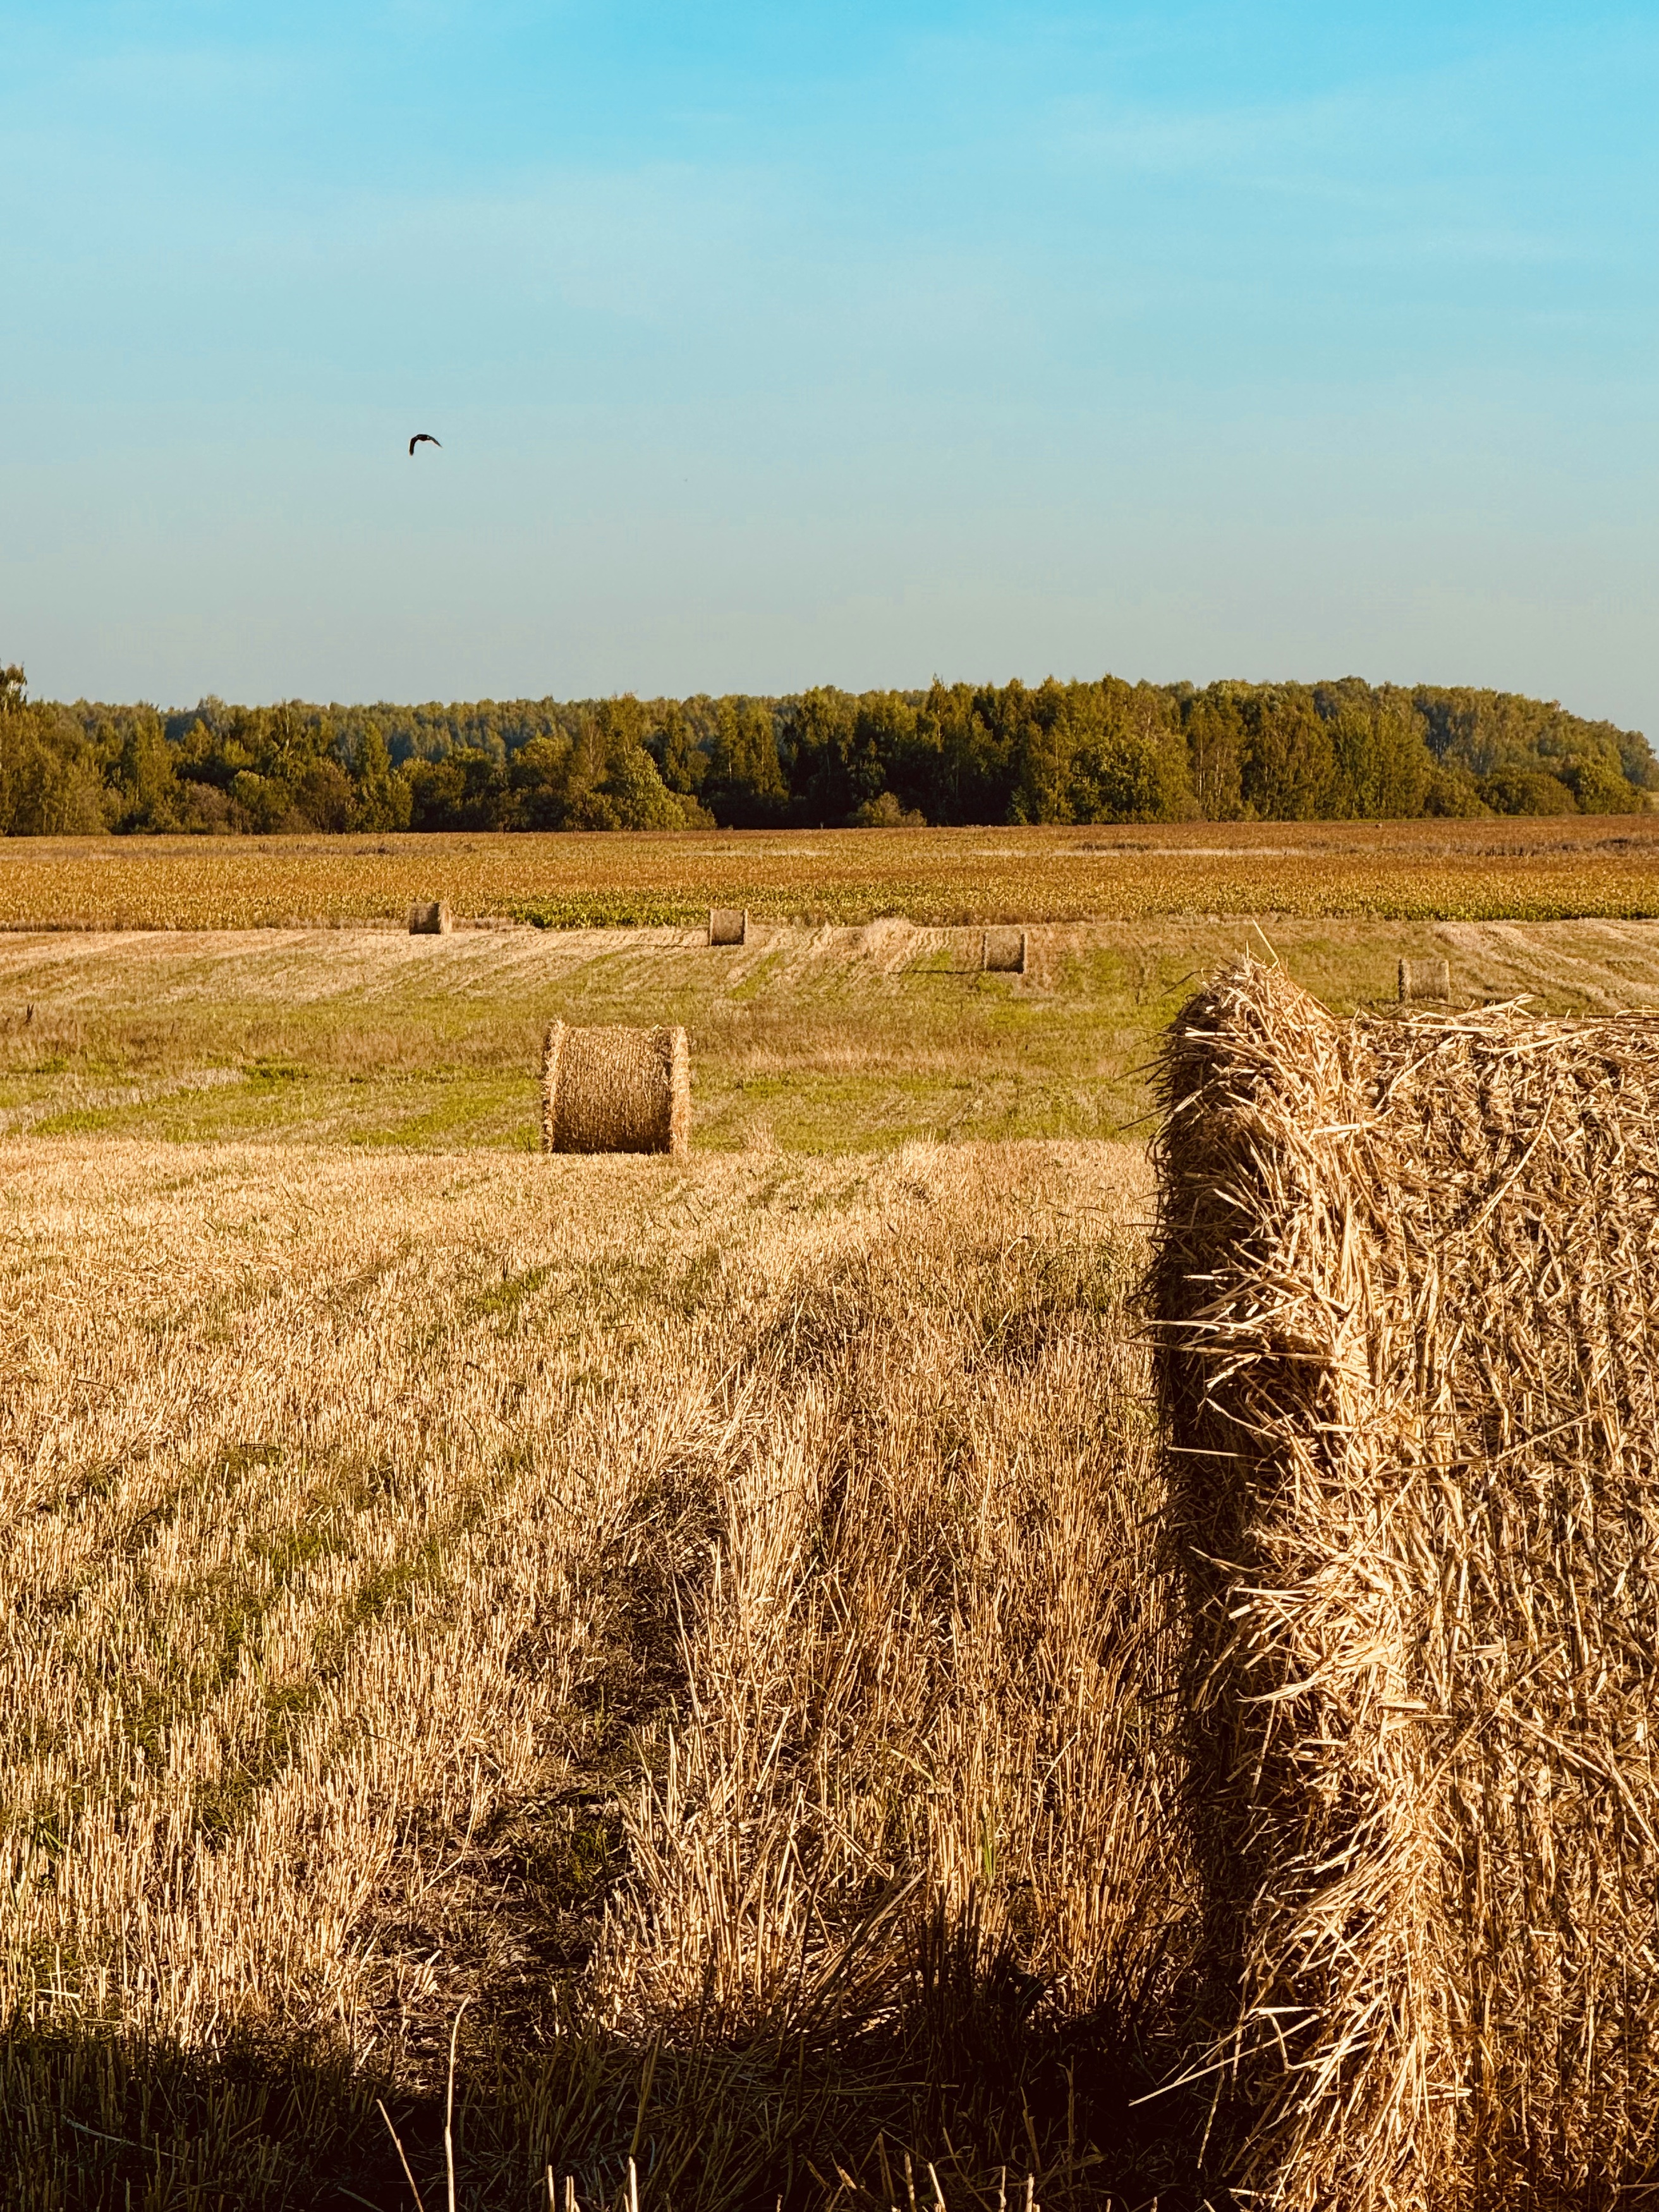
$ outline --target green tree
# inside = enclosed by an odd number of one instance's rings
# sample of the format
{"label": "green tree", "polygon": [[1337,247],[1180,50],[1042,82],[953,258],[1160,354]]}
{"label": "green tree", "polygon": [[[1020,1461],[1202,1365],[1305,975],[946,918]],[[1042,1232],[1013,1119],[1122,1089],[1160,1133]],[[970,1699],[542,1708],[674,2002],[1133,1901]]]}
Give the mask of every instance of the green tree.
{"label": "green tree", "polygon": [[1425,790],[1424,813],[1428,816],[1456,818],[1476,818],[1492,814],[1492,811],[1481,797],[1479,781],[1467,768],[1457,763],[1439,763],[1432,766]]}
{"label": "green tree", "polygon": [[1011,737],[1017,768],[1009,818],[1016,823],[1060,823],[1073,820],[1071,793],[1073,757],[1078,735],[1076,717],[1069,712],[1062,687],[1052,677],[1031,692],[1022,684],[1009,684],[1004,696],[1000,719]]}
{"label": "green tree", "polygon": [[1577,812],[1577,803],[1571,791],[1559,777],[1541,770],[1512,768],[1501,769],[1479,781],[1480,799],[1496,813],[1504,815],[1548,817]]}
{"label": "green tree", "polygon": [[364,730],[357,750],[355,777],[356,798],[353,826],[361,830],[400,830],[409,828],[413,798],[408,779],[395,773],[383,732],[376,722]]}
{"label": "green tree", "polygon": [[907,827],[926,823],[933,795],[932,786],[938,756],[922,733],[917,703],[904,694],[890,690],[863,693],[855,701],[853,734],[853,758],[868,765],[860,772],[866,781],[877,768],[882,776],[882,789],[894,798]]}
{"label": "green tree", "polygon": [[602,800],[606,819],[593,821],[592,826],[630,830],[678,829],[684,826],[685,815],[675,795],[666,790],[648,753],[636,742],[614,744],[608,753],[605,779],[593,797]]}
{"label": "green tree", "polygon": [[5,805],[9,833],[21,836],[90,836],[106,830],[102,787],[95,763],[84,744],[54,744],[37,730],[24,738],[9,764]]}
{"label": "green tree", "polygon": [[192,709],[161,716],[148,707],[29,702],[20,667],[0,667],[0,828],[240,830],[701,824],[927,819],[942,823],[1316,817],[1485,811],[1492,805],[1628,810],[1659,795],[1659,768],[1643,733],[1572,715],[1556,702],[1474,689],[1373,687],[1353,677],[1321,684],[1130,685],[1109,676],[1096,683],[933,684],[927,692],[811,690],[793,698],[493,702],[329,707],[294,700],[257,708],[205,697]]}
{"label": "green tree", "polygon": [[1422,813],[1434,761],[1426,744],[1426,723],[1407,694],[1395,690],[1376,692],[1358,679],[1347,679],[1340,685],[1319,687],[1315,697],[1329,728],[1334,765],[1333,811],[1346,818],[1414,818]]}
{"label": "green tree", "polygon": [[656,727],[645,740],[657,766],[661,781],[670,792],[695,798],[701,791],[710,769],[709,757],[698,744],[689,717],[678,702],[668,702]]}
{"label": "green tree", "polygon": [[106,826],[100,765],[84,729],[67,715],[27,701],[25,670],[18,664],[0,666],[0,829],[11,835],[73,836],[100,833]]}
{"label": "green tree", "polygon": [[254,834],[269,835],[296,826],[293,793],[284,779],[246,769],[234,774],[228,793],[237,817],[237,826]]}
{"label": "green tree", "polygon": [[1074,732],[1064,818],[1078,823],[1149,822],[1180,819],[1194,811],[1187,749],[1179,728],[1178,710],[1165,693],[1148,684],[1133,685],[1109,677],[1098,684],[1071,686],[1066,711]]}
{"label": "green tree", "polygon": [[405,770],[410,794],[410,826],[416,830],[491,830],[499,826],[507,796],[507,776],[501,763],[489,752],[470,747],[458,747],[440,761],[411,761]]}
{"label": "green tree", "polygon": [[864,803],[854,814],[849,826],[860,828],[922,828],[927,826],[926,817],[918,810],[906,810],[893,792],[885,790],[876,799]]}
{"label": "green tree", "polygon": [[1248,736],[1232,687],[1219,684],[1188,698],[1183,708],[1183,723],[1188,753],[1190,785],[1201,818],[1216,821],[1237,818],[1243,811],[1243,778]]}
{"label": "green tree", "polygon": [[1242,789],[1245,807],[1256,819],[1312,820],[1333,813],[1337,793],[1335,757],[1329,728],[1318,714],[1311,693],[1303,685],[1285,684],[1251,686],[1237,696],[1246,738]]}
{"label": "green tree", "polygon": [[519,747],[509,760],[507,775],[511,796],[511,826],[546,831],[567,826],[569,798],[568,785],[573,748],[571,738],[562,734],[535,737]]}
{"label": "green tree", "polygon": [[[728,696],[716,702],[716,727],[710,763],[702,793],[703,799],[722,827],[769,827],[782,819],[790,797],[779,756],[776,731],[770,712],[759,701]],[[800,704],[827,727],[830,717],[817,714],[817,702],[844,699],[845,694],[808,693]],[[858,797],[823,819],[842,820],[863,798],[876,796],[876,789],[859,791]],[[849,732],[853,720],[848,701],[844,719]]]}
{"label": "green tree", "polygon": [[351,778],[337,759],[323,756],[301,763],[292,780],[294,812],[299,823],[318,832],[340,833],[356,826],[359,814],[358,794]]}
{"label": "green tree", "polygon": [[1480,779],[1509,769],[1565,776],[1566,769],[1595,759],[1638,790],[1659,787],[1659,769],[1644,733],[1574,715],[1555,702],[1474,688],[1423,686],[1413,695],[1427,723],[1431,749],[1440,762],[1464,766]]}
{"label": "green tree", "polygon": [[1018,718],[1002,715],[1000,693],[962,684],[947,686],[937,678],[917,708],[910,749],[924,775],[918,799],[931,821],[946,823],[990,823],[1009,819],[1018,769]]}
{"label": "green tree", "polygon": [[1561,770],[1561,780],[1572,791],[1581,811],[1589,814],[1624,814],[1641,810],[1643,797],[1630,783],[1621,771],[1601,757],[1570,763]]}
{"label": "green tree", "polygon": [[175,830],[180,827],[182,801],[173,748],[168,744],[160,716],[147,708],[112,726],[106,723],[99,732],[112,828],[122,832]]}
{"label": "green tree", "polygon": [[572,828],[603,830],[677,829],[685,826],[684,805],[665,787],[644,742],[645,716],[638,701],[631,694],[599,702],[590,727],[573,748],[568,799],[567,824]]}

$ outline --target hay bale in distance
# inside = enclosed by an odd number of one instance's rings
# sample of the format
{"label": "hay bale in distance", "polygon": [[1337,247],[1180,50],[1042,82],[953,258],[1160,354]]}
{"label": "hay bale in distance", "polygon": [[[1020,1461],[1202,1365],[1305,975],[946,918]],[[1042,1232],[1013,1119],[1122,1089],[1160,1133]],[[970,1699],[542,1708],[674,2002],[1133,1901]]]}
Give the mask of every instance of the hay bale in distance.
{"label": "hay bale in distance", "polygon": [[749,916],[747,909],[710,908],[708,915],[708,942],[710,946],[743,945],[745,942]]}
{"label": "hay bale in distance", "polygon": [[981,933],[981,969],[983,972],[1024,974],[1026,967],[1027,939],[1024,930],[1011,927],[991,927]]}
{"label": "hay bale in distance", "polygon": [[1402,1003],[1449,1001],[1451,994],[1449,962],[1445,957],[1413,959],[1401,957],[1398,965],[1398,997]]}
{"label": "hay bale in distance", "polygon": [[1336,1021],[1276,970],[1247,962],[1189,1002],[1166,1044],[1156,1273],[1176,1504],[1195,1622],[1193,1817],[1238,2091],[1230,2182],[1285,2212],[1423,2212],[1609,2203],[1651,2170],[1659,2132],[1659,1978],[1655,1916],[1659,1816],[1659,1024],[1645,1019],[1540,1023],[1514,1008]]}
{"label": "hay bale in distance", "polygon": [[435,934],[450,933],[453,925],[450,911],[446,902],[437,901],[415,902],[411,908],[409,927],[410,934]]}
{"label": "hay bale in distance", "polygon": [[544,1152],[573,1153],[617,1152],[684,1154],[689,1147],[690,1113],[689,1048],[684,1027],[638,1028],[623,1026],[573,1027],[556,1021],[545,1034],[542,1072]]}

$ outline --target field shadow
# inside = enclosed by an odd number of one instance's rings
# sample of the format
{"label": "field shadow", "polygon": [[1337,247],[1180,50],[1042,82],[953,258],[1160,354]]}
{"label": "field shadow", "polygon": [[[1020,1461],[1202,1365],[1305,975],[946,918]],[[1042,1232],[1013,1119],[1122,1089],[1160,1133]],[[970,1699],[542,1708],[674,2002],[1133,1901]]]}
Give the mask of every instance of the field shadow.
{"label": "field shadow", "polygon": [[[532,2043],[492,2030],[462,2037],[454,2082],[455,2202],[459,2212],[566,2203],[567,2176],[585,2212],[629,2206],[631,2159],[640,2212],[770,2212],[796,2207],[1020,2208],[1030,2201],[1051,2211],[1197,2206],[1192,2151],[1203,2126],[1190,2092],[1138,2102],[1176,2069],[1169,2024],[1180,2004],[1141,2019],[1119,2010],[1069,2021],[1045,2016],[1042,1991],[1007,1954],[933,1916],[915,1928],[887,2018],[762,2024],[735,2036],[700,2035],[695,2022],[651,2042],[605,2029],[568,1984]],[[322,2042],[240,2043],[208,2053],[127,2035],[16,2027],[0,2052],[0,2167],[14,2212],[413,2212],[418,2200],[428,2212],[447,2205],[442,2085],[416,2094]]]}

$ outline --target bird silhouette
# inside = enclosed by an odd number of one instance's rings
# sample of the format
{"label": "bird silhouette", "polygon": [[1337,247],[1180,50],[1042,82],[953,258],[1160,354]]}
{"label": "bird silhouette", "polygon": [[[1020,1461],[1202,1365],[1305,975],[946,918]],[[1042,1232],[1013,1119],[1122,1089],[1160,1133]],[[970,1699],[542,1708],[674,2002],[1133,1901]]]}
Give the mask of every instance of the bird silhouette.
{"label": "bird silhouette", "polygon": [[429,442],[441,448],[441,442],[429,434],[421,433],[411,437],[409,443],[409,453],[412,457],[417,445],[423,442]]}

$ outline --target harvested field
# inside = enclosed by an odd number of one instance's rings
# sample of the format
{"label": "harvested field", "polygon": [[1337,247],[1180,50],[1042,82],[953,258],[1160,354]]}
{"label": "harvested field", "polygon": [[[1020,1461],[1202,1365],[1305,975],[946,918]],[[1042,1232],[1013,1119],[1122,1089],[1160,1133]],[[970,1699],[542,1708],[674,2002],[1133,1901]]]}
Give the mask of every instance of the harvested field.
{"label": "harvested field", "polygon": [[1171,1509],[1191,1561],[1199,1702],[1193,1799],[1212,1954],[1233,2185],[1287,2212],[1424,2212],[1524,2203],[1553,2212],[1632,2200],[1659,2169],[1659,1967],[1654,1922],[1659,1702],[1659,1024],[1535,1022],[1510,1009],[1336,1022],[1275,970],[1249,963],[1191,1001],[1169,1045],[1159,1276],[1176,1483]]}
{"label": "harvested field", "polygon": [[443,2201],[435,2097],[459,2008],[459,2203],[468,2208],[545,2203],[544,2170],[573,2174],[584,2208],[623,2204],[631,2152],[644,2209],[889,2204],[938,2179],[951,2207],[1020,2203],[1027,2173],[1044,2208],[1143,2203],[1167,2182],[1184,2112],[1127,2106],[1163,2067],[1194,1937],[1194,1892],[1172,1838],[1176,1605],[1158,1537],[1160,1478],[1146,1355],[1125,1304],[1140,1268],[1150,1186],[1141,1158],[1115,1146],[913,1147],[880,1162],[442,1158],[17,1140],[0,1151],[8,1418],[0,1474],[0,1693],[22,1723],[1,1736],[7,2049],[0,2158],[18,2208],[406,2204],[374,2096],[388,2100],[430,2207]]}
{"label": "harvested field", "polygon": [[685,1025],[694,1064],[692,1147],[828,1153],[930,1141],[1112,1136],[1151,1127],[1150,1070],[1162,1031],[1200,977],[1251,947],[1273,950],[1296,979],[1338,1010],[1396,998],[1398,959],[1447,957],[1456,1004],[1533,992],[1542,1012],[1599,1012],[1659,1003],[1659,926],[1644,921],[1494,924],[1324,922],[1090,924],[1032,927],[1023,975],[983,975],[978,928],[925,929],[895,919],[855,929],[754,925],[744,945],[710,953],[702,930],[465,931],[439,939],[386,931],[0,934],[0,1128],[154,1139],[526,1148],[538,1142],[538,1063],[548,1022]]}
{"label": "harvested field", "polygon": [[415,902],[441,899],[459,917],[500,916],[562,929],[623,926],[706,927],[709,908],[749,908],[756,921],[859,925],[895,915],[927,927],[1207,915],[1518,921],[1659,917],[1659,815],[1468,822],[1182,824],[1157,827],[605,834],[495,834],[265,839],[7,839],[0,848],[0,927],[206,930],[371,922],[405,928]]}
{"label": "harvested field", "polygon": [[[1023,974],[984,975],[996,917],[784,923],[743,884],[709,884],[698,893],[684,924],[411,936],[393,926],[0,935],[0,1206],[9,1424],[0,1442],[1,2166],[28,2211],[407,2206],[376,2106],[395,2115],[427,2202],[441,2203],[441,2087],[459,2016],[459,2207],[544,2203],[573,2175],[584,2212],[1218,2204],[1231,2172],[1285,2205],[1438,2212],[1528,2200],[1548,2212],[1644,2169],[1650,2039],[1642,1943],[1648,1604],[1642,1190],[1624,1192],[1647,1156],[1628,1084],[1577,1147],[1514,1018],[1482,1010],[1520,990],[1566,1015],[1659,1005],[1659,927],[1637,919],[1217,921],[1199,917],[1024,924]],[[1220,1462],[1176,1457],[1177,1513],[1135,1298],[1149,1250],[1150,1171],[1121,1144],[980,1140],[1143,1133],[1158,1036],[1216,965],[1268,946],[1353,1032],[1304,1005],[1251,1064],[1253,1111],[1211,1181],[1243,1188],[1261,1152],[1295,1158],[1297,1205],[1320,1226],[1234,1286],[1242,1364],[1182,1401],[1188,1439],[1237,1401],[1274,1405],[1234,1525]],[[694,1067],[691,1152],[677,1159],[531,1158],[549,1022],[687,1030]],[[1388,1111],[1353,1106],[1361,1046],[1433,1039],[1445,1097],[1413,1062]],[[1399,963],[1449,962],[1453,1012],[1398,1019]],[[1370,1272],[1346,1322],[1320,1241],[1340,1214]],[[1172,1535],[1251,1571],[1231,1630],[1226,1577],[1182,1576]],[[710,951],[702,890],[756,908],[742,944]],[[1309,1326],[1259,1344],[1261,1279]],[[1447,1570],[1444,1524],[1468,1523],[1467,1586]],[[1198,1224],[1211,1258],[1256,1216]],[[1612,1182],[1584,1183],[1595,1146],[1622,1145]],[[616,855],[697,841],[592,840]],[[1204,2071],[1244,2021],[1242,2063]]]}

